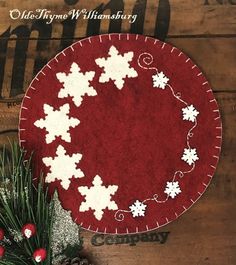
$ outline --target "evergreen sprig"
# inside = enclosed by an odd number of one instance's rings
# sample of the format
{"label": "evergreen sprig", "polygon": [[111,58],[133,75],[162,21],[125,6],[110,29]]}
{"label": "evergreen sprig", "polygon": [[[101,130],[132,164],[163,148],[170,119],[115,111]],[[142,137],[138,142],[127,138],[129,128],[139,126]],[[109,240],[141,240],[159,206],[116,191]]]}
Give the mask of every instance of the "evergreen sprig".
{"label": "evergreen sprig", "polygon": [[[11,144],[11,153],[9,153],[5,147],[1,150],[0,159],[0,227],[3,228],[6,234],[3,242],[1,243],[6,250],[4,258],[0,260],[0,265],[37,265],[33,258],[33,252],[39,248],[45,248],[47,252],[47,259],[40,264],[47,265],[51,264],[51,239],[53,218],[53,202],[48,202],[48,191],[43,186],[43,181],[41,177],[39,183],[34,183],[32,175],[32,162],[31,157],[26,159],[25,152],[16,144]],[[27,223],[33,223],[37,226],[37,231],[36,235],[29,239],[23,238],[21,234],[22,227]]]}

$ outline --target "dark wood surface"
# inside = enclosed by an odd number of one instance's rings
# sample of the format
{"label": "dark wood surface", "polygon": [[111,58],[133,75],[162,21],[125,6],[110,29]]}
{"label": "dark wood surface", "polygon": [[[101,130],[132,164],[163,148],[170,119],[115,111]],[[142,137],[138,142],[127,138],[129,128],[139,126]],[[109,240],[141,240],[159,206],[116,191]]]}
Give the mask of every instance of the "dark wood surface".
{"label": "dark wood surface", "polygon": [[[127,0],[123,1],[87,1],[83,0],[74,5],[67,5],[64,0],[45,1],[10,0],[12,1],[0,1],[0,89],[1,93],[0,104],[0,146],[8,142],[8,139],[17,139],[17,128],[21,99],[35,72],[61,49],[67,45],[89,34],[96,34],[90,29],[88,30],[88,21],[80,19],[74,24],[74,33],[69,31],[73,25],[60,21],[56,21],[49,27],[39,26],[41,34],[34,30],[30,32],[31,27],[36,28],[38,24],[27,21],[13,20],[9,19],[9,10],[15,8],[23,9],[47,8],[56,13],[64,13],[73,8],[79,9],[83,8],[94,9],[103,4],[103,8],[108,6],[113,8],[123,2],[125,13],[131,13],[135,9],[141,18],[135,27],[131,28],[129,23],[125,22],[116,30],[120,32],[137,32],[161,38],[181,49],[191,57],[206,75],[212,86],[220,108],[223,122],[223,147],[219,165],[211,185],[201,199],[191,209],[177,220],[155,232],[166,231],[170,232],[165,245],[157,242],[138,242],[135,247],[128,244],[93,246],[91,242],[94,234],[86,231],[81,232],[84,239],[84,254],[88,255],[97,265],[119,265],[123,264],[136,265],[147,264],[152,265],[236,265],[236,177],[235,173],[236,157],[236,30],[236,1],[231,0],[164,0],[152,0],[144,1]],[[109,21],[103,21],[98,32],[105,33],[115,29],[110,27]],[[66,2],[78,2],[72,0]]]}

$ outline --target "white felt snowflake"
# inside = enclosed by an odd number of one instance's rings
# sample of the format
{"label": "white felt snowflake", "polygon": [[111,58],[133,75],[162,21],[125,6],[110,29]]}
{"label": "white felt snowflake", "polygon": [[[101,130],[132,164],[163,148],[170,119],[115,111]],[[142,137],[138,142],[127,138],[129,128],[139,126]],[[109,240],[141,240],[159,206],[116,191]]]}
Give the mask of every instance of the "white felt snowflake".
{"label": "white felt snowflake", "polygon": [[159,72],[161,73],[158,73],[152,76],[153,82],[153,87],[162,88],[160,89],[165,89],[166,85],[168,84],[169,78],[165,76],[163,72]]}
{"label": "white felt snowflake", "polygon": [[182,108],[183,116],[183,120],[188,120],[192,122],[194,122],[195,121],[197,116],[198,116],[199,112],[195,109],[193,105],[189,105],[191,106],[188,106],[184,108]]}
{"label": "white felt snowflake", "polygon": [[133,217],[145,216],[145,212],[147,205],[143,203],[138,200],[137,200],[130,206],[129,207],[130,209]]}
{"label": "white felt snowflake", "polygon": [[107,208],[107,209],[112,210],[117,210],[118,208],[117,203],[116,205],[115,201],[111,200],[111,196],[115,194],[119,186],[115,185],[109,185],[108,187],[102,186],[103,182],[100,176],[96,175],[92,183],[93,185],[91,188],[84,186],[79,187],[78,190],[81,194],[81,195],[85,196],[85,201],[81,203],[79,210],[83,212],[87,211],[91,209],[94,210],[94,215],[97,220],[101,220],[103,216],[104,212],[103,210]]}
{"label": "white felt snowflake", "polygon": [[42,160],[45,165],[49,167],[50,167],[50,171],[51,172],[46,175],[46,180],[44,180],[48,183],[54,182],[56,180],[61,180],[61,185],[64,189],[68,189],[71,182],[71,177],[78,178],[84,178],[84,173],[80,170],[82,169],[77,168],[77,164],[78,164],[82,157],[82,154],[78,153],[72,154],[71,156],[67,155],[66,156],[66,151],[63,146],[59,145],[56,152],[56,156],[54,158],[50,157],[44,157]]}
{"label": "white felt snowflake", "polygon": [[104,73],[102,73],[99,79],[100,84],[101,83],[105,83],[109,81],[110,80],[114,81],[114,83],[118,89],[122,89],[124,84],[124,78],[128,77],[129,78],[133,78],[138,76],[138,75],[134,68],[130,66],[130,62],[132,61],[134,54],[132,51],[123,54],[123,55],[119,54],[119,53],[115,46],[111,46],[108,53],[109,56],[106,58],[99,58],[95,60],[96,64],[100,67],[104,67]]}
{"label": "white felt snowflake", "polygon": [[42,129],[45,128],[47,132],[46,137],[46,143],[48,144],[52,142],[56,139],[57,136],[60,136],[62,140],[66,141],[67,142],[71,142],[71,137],[69,131],[71,127],[73,128],[77,126],[80,122],[78,119],[69,117],[70,108],[69,104],[65,104],[58,109],[60,110],[54,110],[54,108],[48,104],[44,104],[43,109],[44,109],[45,117],[46,118],[38,120],[33,124],[37,127]]}
{"label": "white felt snowflake", "polygon": [[167,184],[164,192],[168,195],[173,199],[180,193],[181,193],[181,189],[180,189],[178,181],[173,181],[175,182],[167,182]]}
{"label": "white felt snowflake", "polygon": [[195,148],[191,149],[192,148],[187,149],[189,148],[185,148],[184,151],[183,155],[181,159],[188,163],[190,165],[192,165],[195,161],[199,160],[198,155],[197,157],[197,153]]}
{"label": "white felt snowflake", "polygon": [[62,83],[63,83],[63,88],[59,91],[58,96],[60,98],[72,97],[74,103],[78,108],[81,104],[83,99],[82,97],[86,94],[89,96],[96,96],[97,94],[96,90],[91,86],[90,87],[90,82],[94,77],[96,72],[92,71],[82,73],[80,68],[77,63],[73,62],[71,66],[70,71],[70,72],[67,76],[66,73],[57,73],[56,75],[58,80]]}

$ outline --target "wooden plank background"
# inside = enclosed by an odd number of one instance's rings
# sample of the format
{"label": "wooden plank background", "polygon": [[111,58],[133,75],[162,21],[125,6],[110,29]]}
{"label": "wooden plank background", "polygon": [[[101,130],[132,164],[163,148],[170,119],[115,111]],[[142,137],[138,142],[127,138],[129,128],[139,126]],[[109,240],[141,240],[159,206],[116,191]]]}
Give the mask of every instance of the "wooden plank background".
{"label": "wooden plank background", "polygon": [[[19,0],[0,1],[0,69],[2,81],[0,92],[0,146],[10,139],[17,139],[18,116],[22,97],[36,69],[40,67],[56,54],[61,48],[93,32],[88,31],[88,21],[81,19],[76,20],[73,34],[69,34],[70,24],[66,27],[64,21],[55,21],[51,26],[52,34],[39,34],[35,29],[28,36],[24,26],[31,28],[33,22],[26,20],[13,20],[9,18],[9,10],[16,8],[32,10],[39,8],[46,8],[58,14],[66,12],[73,8],[79,9],[84,8],[91,10],[103,4],[103,7],[120,5],[124,4],[124,14],[131,14],[134,10],[138,12],[141,23],[132,28],[130,24],[124,21],[121,25],[119,32],[137,32],[156,37],[158,29],[162,30],[158,34],[168,42],[181,49],[190,56],[205,73],[211,84],[220,107],[223,123],[223,145],[220,163],[212,183],[207,191],[198,203],[176,221],[159,230],[170,232],[166,244],[161,244],[154,242],[139,242],[136,246],[122,245],[104,245],[97,248],[90,243],[94,234],[82,230],[84,241],[83,254],[89,256],[95,265],[121,265],[125,264],[134,265],[148,264],[152,265],[170,265],[174,264],[187,265],[236,265],[236,187],[235,162],[236,150],[236,50],[236,0],[126,0],[122,1],[94,0],[89,1],[85,0],[56,0],[52,1],[40,0],[35,1]],[[102,21],[98,32],[105,33],[111,30],[109,21]],[[18,88],[13,78],[18,78],[16,72],[20,74],[23,82]],[[25,64],[20,62],[26,55]],[[63,24],[66,30],[67,34],[63,34]],[[15,50],[18,44],[20,53]],[[111,12],[108,7],[105,13]],[[10,37],[8,33],[12,33]]]}

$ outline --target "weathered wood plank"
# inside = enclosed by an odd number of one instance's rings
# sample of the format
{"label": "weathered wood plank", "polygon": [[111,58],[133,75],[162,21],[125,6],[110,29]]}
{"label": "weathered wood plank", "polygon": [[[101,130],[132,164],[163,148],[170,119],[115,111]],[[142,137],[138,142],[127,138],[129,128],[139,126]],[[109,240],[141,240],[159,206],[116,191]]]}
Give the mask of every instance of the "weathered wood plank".
{"label": "weathered wood plank", "polygon": [[223,123],[223,139],[224,139],[221,158],[217,171],[206,193],[190,210],[174,222],[160,229],[160,231],[169,231],[170,233],[167,241],[163,246],[156,242],[148,243],[139,242],[136,246],[120,245],[106,245],[98,247],[92,246],[91,241],[93,234],[85,231],[81,234],[84,236],[85,246],[84,252],[89,255],[98,264],[118,265],[125,264],[145,264],[154,265],[159,264],[163,265],[176,264],[187,265],[191,264],[204,265],[221,265],[223,264],[232,265],[236,264],[236,228],[235,224],[236,216],[236,199],[235,195],[236,191],[235,164],[236,148],[236,94],[226,93],[220,93],[216,95],[220,107]]}
{"label": "weathered wood plank", "polygon": [[[16,9],[16,7],[21,11],[28,10],[45,9],[52,10],[52,14],[67,14],[72,8],[92,10],[100,6],[101,10],[105,9],[105,12],[115,11],[119,8],[124,11],[124,14],[132,14],[134,12],[139,15],[134,25],[133,30],[138,28],[139,32],[144,25],[144,34],[150,35],[154,35],[156,25],[157,15],[165,14],[159,23],[169,23],[169,13],[171,16],[168,34],[172,36],[214,34],[212,35],[227,34],[235,34],[236,26],[234,22],[235,16],[236,0],[199,0],[195,1],[175,0],[150,0],[146,1],[122,0],[94,0],[88,1],[84,0],[76,1],[67,1],[57,0],[44,2],[44,0],[32,1],[24,1],[16,0],[14,1],[1,1],[0,12],[1,12],[0,23],[0,32],[5,32],[10,25],[12,29],[23,24],[31,25],[32,20],[12,20],[9,15],[9,10]],[[87,28],[87,21],[80,17],[76,24],[74,37],[80,38],[86,36]],[[62,20],[53,21],[53,36],[61,39],[62,29]],[[127,21],[123,21],[118,31],[125,32],[130,30],[131,24]],[[107,32],[109,21],[103,21],[100,33]],[[75,5],[69,5],[65,3],[75,3]],[[16,12],[13,16],[16,17]],[[158,14],[158,7],[160,12]]]}
{"label": "weathered wood plank", "polygon": [[[120,245],[115,245],[95,247],[91,245],[91,241],[92,233],[83,231],[82,235],[84,238],[84,254],[89,255],[94,264],[103,264],[112,265],[133,264],[137,265],[146,264],[154,265],[159,264],[165,265],[176,264],[187,265],[191,264],[206,265],[221,265],[223,264],[232,265],[236,264],[236,228],[235,224],[236,216],[236,199],[235,195],[236,191],[236,179],[235,175],[236,149],[236,93],[215,93],[216,97],[218,101],[221,112],[223,124],[223,145],[221,159],[215,176],[206,193],[190,210],[177,220],[165,227],[160,229],[160,231],[171,231],[166,244],[161,245],[156,242],[148,243],[139,242],[136,246]],[[6,103],[1,103],[0,107],[1,111],[1,121],[0,130],[17,128],[17,118],[19,110],[19,106],[12,107],[8,108]],[[7,141],[6,135],[0,135],[0,144]]]}
{"label": "weathered wood plank", "polygon": [[[234,72],[236,68],[236,53],[234,52],[236,45],[236,38],[185,38],[181,39],[169,38],[166,41],[176,46],[188,54],[204,72],[213,88],[214,91],[233,91],[236,86],[236,76]],[[0,95],[4,98],[13,97],[24,93],[32,79],[33,74],[37,72],[42,66],[58,52],[61,46],[61,40],[40,40],[40,48],[37,49],[38,40],[24,40],[17,44],[15,40],[10,40],[8,46],[5,52],[0,53],[0,58],[6,58],[5,66],[3,64],[3,70],[2,91],[0,88]],[[68,40],[68,44],[72,42],[76,40]],[[16,45],[19,45],[18,50],[16,49]]]}

